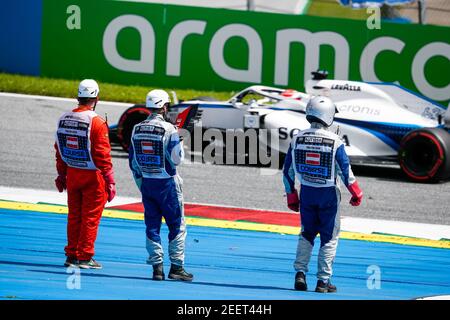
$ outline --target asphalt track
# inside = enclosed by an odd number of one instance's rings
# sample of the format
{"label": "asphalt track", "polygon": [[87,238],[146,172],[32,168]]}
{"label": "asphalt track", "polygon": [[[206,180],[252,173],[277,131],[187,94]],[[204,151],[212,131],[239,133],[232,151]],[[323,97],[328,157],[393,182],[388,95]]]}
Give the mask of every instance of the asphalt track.
{"label": "asphalt track", "polygon": [[[61,114],[75,106],[75,101],[57,100],[42,98],[33,99],[0,95],[0,110],[2,115],[0,119],[0,186],[20,187],[49,190],[54,190],[55,169],[53,143],[57,120]],[[348,216],[450,225],[450,183],[430,184],[419,184],[410,182],[405,179],[398,168],[354,167],[354,171],[365,194],[365,198],[361,207],[353,208],[348,204],[349,194],[344,189],[341,215]],[[184,182],[184,197],[187,202],[205,203],[272,210],[286,210],[281,174],[278,169],[263,175],[261,168],[229,165],[213,165],[196,162],[185,162],[179,170]],[[116,173],[117,187],[119,196],[140,197],[128,167],[127,156],[118,145],[113,148],[113,162]],[[99,104],[96,111],[101,115],[107,114],[109,123],[116,123],[126,106],[122,105]]]}
{"label": "asphalt track", "polygon": [[[338,293],[323,295],[314,292],[317,258],[317,246],[314,251],[308,276],[309,292],[300,292],[293,290],[293,280],[295,273],[292,267],[297,240],[296,236],[273,233],[190,226],[188,231],[186,268],[194,274],[195,278],[191,284],[173,281],[156,282],[150,280],[151,266],[145,264],[146,254],[144,242],[144,225],[142,221],[128,220],[104,217],[100,226],[96,247],[96,258],[103,263],[103,270],[82,270],[79,278],[75,278],[76,270],[67,269],[62,266],[64,259],[61,250],[65,244],[66,215],[48,213],[0,209],[0,299],[139,299],[190,300],[194,299],[219,300],[283,300],[332,299],[411,299],[430,296],[450,294],[450,274],[446,272],[450,263],[450,249],[442,249],[350,240],[341,240],[335,265],[334,283],[338,286]],[[377,268],[381,271],[379,289],[370,277]],[[167,227],[162,227],[162,239],[167,240]],[[169,264],[166,256],[166,269]]]}
{"label": "asphalt track", "polygon": [[[61,265],[64,261],[63,248],[66,242],[66,215],[47,213],[20,208],[20,204],[9,206],[4,203],[0,207],[0,298],[7,299],[252,299],[260,300],[269,299],[411,299],[427,296],[446,295],[450,294],[450,275],[446,271],[450,262],[450,250],[421,245],[406,245],[382,242],[341,239],[336,260],[334,282],[338,287],[338,293],[326,295],[292,290],[294,274],[292,266],[298,236],[286,233],[251,231],[220,227],[216,219],[213,228],[200,218],[200,223],[188,223],[186,268],[196,275],[193,283],[150,281],[151,267],[145,264],[144,225],[142,221],[110,218],[105,214],[100,226],[96,249],[96,258],[103,263],[105,269],[81,271],[80,289],[73,289],[73,274]],[[0,96],[0,106],[2,113],[0,120],[0,186],[54,190],[54,131],[58,117],[73,106],[74,102],[50,100],[41,98],[31,99]],[[342,215],[429,223],[450,224],[448,198],[450,184],[415,184],[405,181],[396,169],[361,168],[356,170],[366,195],[366,202],[357,210],[344,203]],[[186,201],[286,211],[280,173],[263,175],[260,168],[237,166],[218,166],[187,162],[181,167]],[[115,148],[113,155],[119,194],[123,196],[140,197],[128,168],[126,154]],[[100,105],[96,108],[99,114],[107,112],[110,123],[114,123],[125,107],[121,105]],[[314,252],[308,277],[310,289],[314,288],[317,257],[317,247]],[[371,270],[381,270],[379,289],[371,287]],[[168,238],[165,225],[162,229],[162,239]],[[446,241],[440,241],[441,248],[448,248]],[[348,195],[344,193],[344,201],[348,200]]]}

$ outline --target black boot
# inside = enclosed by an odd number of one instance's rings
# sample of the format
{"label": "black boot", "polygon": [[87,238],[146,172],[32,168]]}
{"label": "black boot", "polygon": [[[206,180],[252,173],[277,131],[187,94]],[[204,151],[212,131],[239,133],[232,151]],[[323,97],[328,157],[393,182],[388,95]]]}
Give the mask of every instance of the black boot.
{"label": "black boot", "polygon": [[165,280],[165,276],[163,268],[163,263],[161,263],[153,265],[153,280],[162,281],[160,280]]}
{"label": "black boot", "polygon": [[332,293],[337,291],[337,288],[329,281],[326,282],[322,280],[318,280],[317,283],[315,291],[321,293]]}
{"label": "black boot", "polygon": [[102,265],[92,258],[89,260],[79,260],[79,265],[78,263],[79,268],[84,269],[102,269]]}
{"label": "black boot", "polygon": [[67,257],[67,258],[64,264],[65,267],[78,267],[79,263],[78,259],[74,257]]}
{"label": "black boot", "polygon": [[304,273],[302,272],[297,272],[295,278],[295,290],[304,291],[308,290],[307,289],[306,277]]}
{"label": "black boot", "polygon": [[176,280],[188,281],[192,281],[193,279],[193,275],[185,271],[185,269],[181,266],[176,265],[172,264],[171,267],[168,277],[168,278]]}

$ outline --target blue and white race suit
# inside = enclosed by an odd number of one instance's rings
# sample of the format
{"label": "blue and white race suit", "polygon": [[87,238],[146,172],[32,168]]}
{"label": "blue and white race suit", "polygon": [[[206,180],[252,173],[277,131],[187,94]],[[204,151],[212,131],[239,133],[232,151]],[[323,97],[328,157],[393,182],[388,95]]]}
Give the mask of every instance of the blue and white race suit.
{"label": "blue and white race suit", "polygon": [[149,256],[147,263],[154,265],[163,262],[163,250],[160,235],[161,222],[163,216],[169,229],[169,255],[171,263],[180,266],[184,264],[186,229],[183,206],[182,179],[178,176],[176,168],[184,159],[184,150],[176,128],[159,114],[151,114],[146,120],[136,125],[133,130],[129,152],[129,165],[136,183],[142,194],[142,199],[145,210],[144,214],[146,227],[146,246]]}
{"label": "blue and white race suit", "polygon": [[341,199],[340,186],[341,181],[347,187],[356,181],[351,169],[350,163],[343,143],[340,137],[326,129],[321,125],[313,123],[310,129],[304,130],[293,137],[285,159],[283,174],[283,179],[286,193],[292,193],[295,188],[295,176],[299,179],[301,185],[300,196],[300,211],[302,227],[298,243],[296,259],[294,265],[295,271],[307,273],[315,237],[320,234],[321,247],[319,251],[317,279],[326,281],[332,276],[332,265],[335,258],[340,228],[339,204]]}

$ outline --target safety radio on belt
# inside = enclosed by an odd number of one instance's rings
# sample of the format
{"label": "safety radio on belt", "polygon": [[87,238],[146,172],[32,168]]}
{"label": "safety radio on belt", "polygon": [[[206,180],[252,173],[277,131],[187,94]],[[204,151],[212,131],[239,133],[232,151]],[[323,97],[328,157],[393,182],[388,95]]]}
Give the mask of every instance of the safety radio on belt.
{"label": "safety radio on belt", "polygon": [[66,113],[60,118],[56,135],[57,146],[64,162],[71,167],[83,169],[96,170],[97,168],[92,160],[90,137],[90,132],[92,120],[96,116],[96,113],[92,111],[85,111],[81,112],[72,112]]}

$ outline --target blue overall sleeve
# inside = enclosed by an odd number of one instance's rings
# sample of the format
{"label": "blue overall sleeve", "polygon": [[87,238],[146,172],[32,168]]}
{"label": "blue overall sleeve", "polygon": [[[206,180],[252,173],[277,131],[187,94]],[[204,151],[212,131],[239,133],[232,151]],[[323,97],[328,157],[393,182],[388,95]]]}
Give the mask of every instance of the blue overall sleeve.
{"label": "blue overall sleeve", "polygon": [[134,154],[134,149],[133,144],[131,141],[129,148],[128,153],[129,151],[129,166],[133,174],[133,177],[137,186],[138,186],[139,190],[141,189],[142,179],[142,174],[140,169],[135,159]]}
{"label": "blue overall sleeve", "polygon": [[177,166],[181,164],[184,159],[184,149],[181,141],[177,131],[174,131],[170,136],[168,145],[167,150],[168,158],[170,162],[173,166]]}
{"label": "blue overall sleeve", "polygon": [[344,144],[341,144],[338,148],[336,152],[337,171],[341,178],[344,184],[347,188],[356,181],[356,180],[353,173],[351,169],[350,161],[348,156],[346,153]]}
{"label": "blue overall sleeve", "polygon": [[295,188],[295,173],[293,165],[292,152],[292,148],[290,145],[289,148],[285,158],[283,169],[283,181],[285,189],[285,192],[288,194],[293,192]]}

